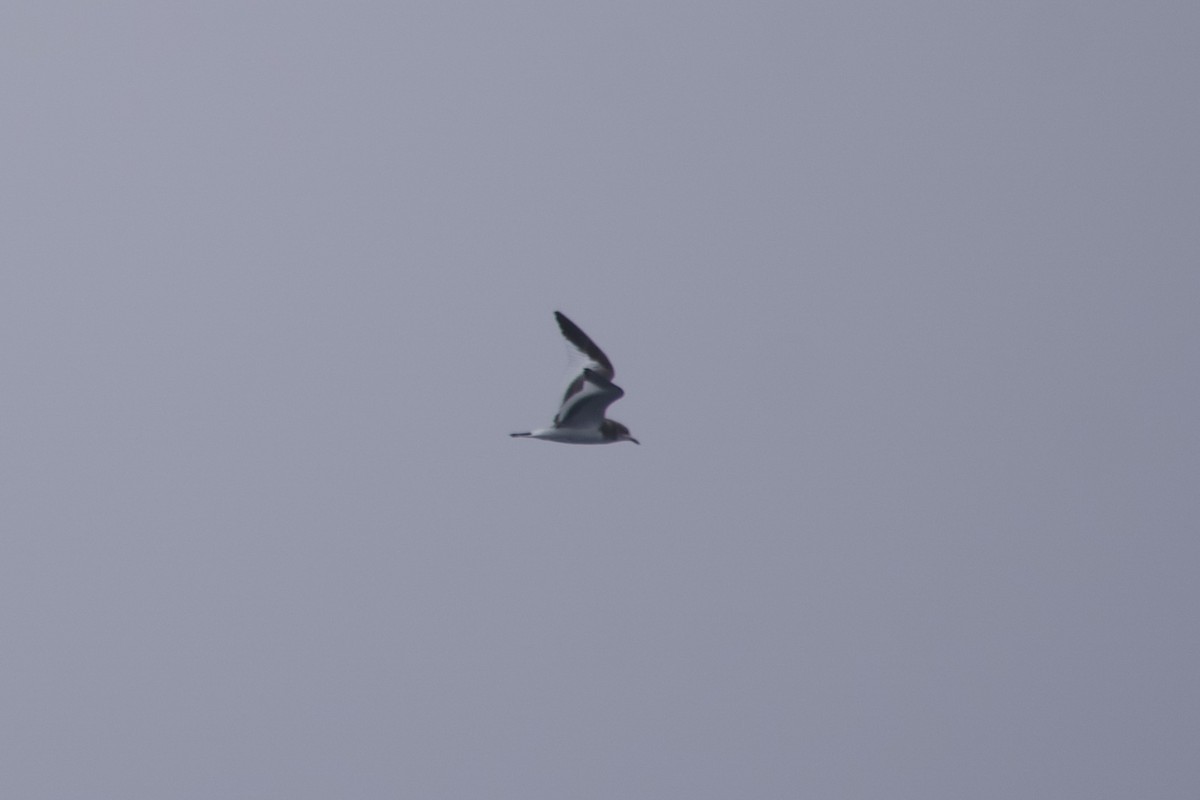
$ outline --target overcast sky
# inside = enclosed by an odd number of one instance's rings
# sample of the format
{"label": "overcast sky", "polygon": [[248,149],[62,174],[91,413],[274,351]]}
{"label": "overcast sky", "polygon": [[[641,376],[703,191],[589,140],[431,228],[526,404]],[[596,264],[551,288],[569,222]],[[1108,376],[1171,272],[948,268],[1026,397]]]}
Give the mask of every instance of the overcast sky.
{"label": "overcast sky", "polygon": [[[1187,798],[1200,791],[1200,8],[1193,2],[401,2],[15,2],[0,11],[0,794],[23,800],[310,798],[1021,800]],[[568,373],[553,310],[568,313],[612,358],[627,396],[609,410],[643,445],[576,447],[507,437],[550,422]]]}

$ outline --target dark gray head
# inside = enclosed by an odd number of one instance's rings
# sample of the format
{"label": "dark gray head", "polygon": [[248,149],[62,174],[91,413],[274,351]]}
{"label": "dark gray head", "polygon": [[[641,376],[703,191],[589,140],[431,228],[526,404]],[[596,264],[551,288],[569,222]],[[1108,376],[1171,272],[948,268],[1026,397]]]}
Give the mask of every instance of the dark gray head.
{"label": "dark gray head", "polygon": [[630,441],[636,444],[641,444],[638,440],[631,436],[628,428],[621,423],[610,419],[605,419],[601,424],[601,432],[606,439],[613,442]]}

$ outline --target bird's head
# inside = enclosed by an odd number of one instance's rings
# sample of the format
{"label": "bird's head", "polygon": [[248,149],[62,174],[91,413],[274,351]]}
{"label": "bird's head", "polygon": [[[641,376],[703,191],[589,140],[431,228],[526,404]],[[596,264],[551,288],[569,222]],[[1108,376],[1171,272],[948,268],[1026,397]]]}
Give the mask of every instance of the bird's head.
{"label": "bird's head", "polygon": [[621,423],[611,420],[605,420],[610,426],[614,441],[618,442],[623,441],[630,441],[636,444],[640,445],[639,441],[631,435],[629,429]]}

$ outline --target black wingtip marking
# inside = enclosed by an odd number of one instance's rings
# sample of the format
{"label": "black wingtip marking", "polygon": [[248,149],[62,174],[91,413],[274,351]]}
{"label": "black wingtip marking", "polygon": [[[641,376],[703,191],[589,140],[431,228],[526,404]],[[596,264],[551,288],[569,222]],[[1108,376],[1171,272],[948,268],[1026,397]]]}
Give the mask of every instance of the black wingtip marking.
{"label": "black wingtip marking", "polygon": [[573,345],[594,361],[611,376],[615,376],[615,371],[607,356],[581,329],[560,311],[555,311],[555,317],[562,333]]}

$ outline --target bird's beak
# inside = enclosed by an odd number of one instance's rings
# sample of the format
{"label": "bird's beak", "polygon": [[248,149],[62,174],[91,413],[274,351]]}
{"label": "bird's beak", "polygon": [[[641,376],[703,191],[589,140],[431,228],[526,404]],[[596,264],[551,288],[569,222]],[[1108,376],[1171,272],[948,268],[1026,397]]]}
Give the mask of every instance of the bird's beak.
{"label": "bird's beak", "polygon": [[636,439],[629,435],[628,440],[630,441],[637,445],[640,445],[640,442]]}

